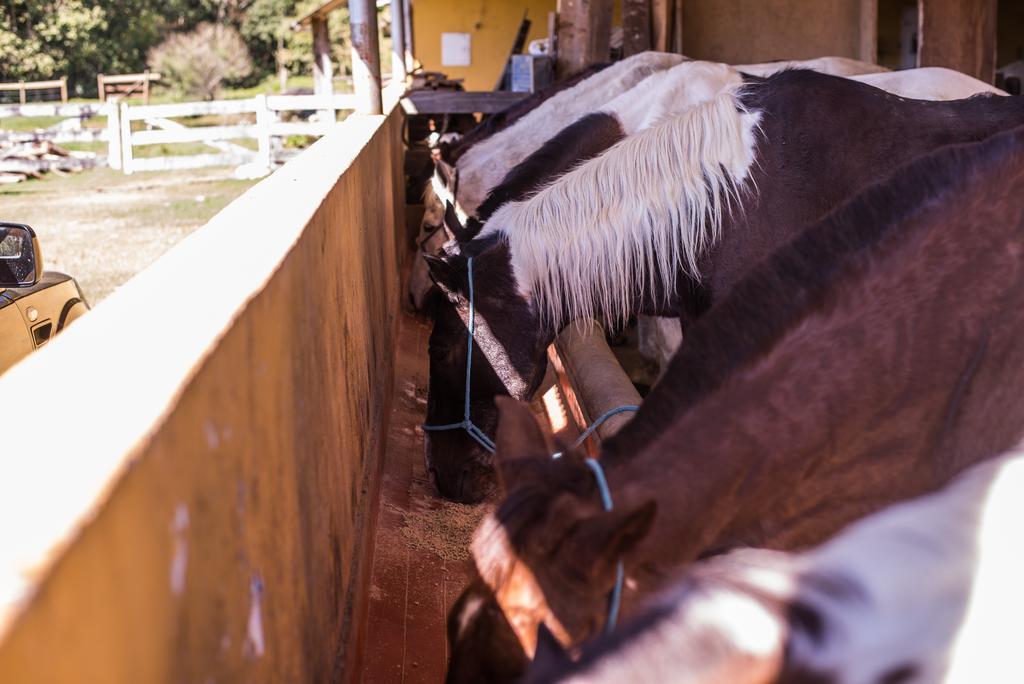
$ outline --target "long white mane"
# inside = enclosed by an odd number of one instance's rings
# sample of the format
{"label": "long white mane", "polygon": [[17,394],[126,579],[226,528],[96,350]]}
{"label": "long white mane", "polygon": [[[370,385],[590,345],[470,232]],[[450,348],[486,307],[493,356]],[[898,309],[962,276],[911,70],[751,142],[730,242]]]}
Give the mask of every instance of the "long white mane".
{"label": "long white mane", "polygon": [[559,329],[570,321],[601,315],[613,324],[629,320],[638,293],[650,292],[658,280],[671,292],[681,269],[694,278],[699,278],[698,259],[720,236],[723,214],[735,198],[754,160],[755,134],[760,114],[747,111],[739,99],[739,84],[681,114],[616,144],[599,157],[582,164],[526,201],[504,205],[489,219],[480,237],[500,232],[511,246],[512,266],[523,294],[535,297],[547,322]]}
{"label": "long white mane", "polygon": [[[651,74],[667,69],[685,60],[681,55],[652,52],[644,52],[617,63],[570,88],[556,94],[507,128],[470,147],[456,164],[459,174],[458,205],[463,212],[472,214],[494,186],[498,184],[509,170],[535,151],[552,136],[584,115],[592,113]],[[435,193],[439,190],[435,182]]]}

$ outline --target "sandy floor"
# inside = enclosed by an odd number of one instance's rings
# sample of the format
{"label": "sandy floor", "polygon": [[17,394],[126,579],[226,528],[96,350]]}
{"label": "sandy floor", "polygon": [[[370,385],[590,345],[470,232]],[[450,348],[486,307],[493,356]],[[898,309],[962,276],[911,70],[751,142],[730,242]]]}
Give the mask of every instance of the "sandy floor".
{"label": "sandy floor", "polygon": [[183,237],[201,226],[254,182],[231,180],[229,168],[125,175],[108,169],[97,169],[63,177],[51,175],[43,179],[0,187],[0,220],[27,223],[35,229],[41,241],[46,269],[64,272],[75,277],[90,304],[95,304],[155,260]]}

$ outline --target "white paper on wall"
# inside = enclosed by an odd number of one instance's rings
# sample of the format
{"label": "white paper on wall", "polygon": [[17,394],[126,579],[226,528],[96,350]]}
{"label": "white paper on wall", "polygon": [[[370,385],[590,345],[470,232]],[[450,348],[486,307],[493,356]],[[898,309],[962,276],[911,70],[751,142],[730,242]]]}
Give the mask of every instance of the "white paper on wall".
{"label": "white paper on wall", "polygon": [[471,35],[468,33],[441,33],[441,60],[442,66],[471,66]]}

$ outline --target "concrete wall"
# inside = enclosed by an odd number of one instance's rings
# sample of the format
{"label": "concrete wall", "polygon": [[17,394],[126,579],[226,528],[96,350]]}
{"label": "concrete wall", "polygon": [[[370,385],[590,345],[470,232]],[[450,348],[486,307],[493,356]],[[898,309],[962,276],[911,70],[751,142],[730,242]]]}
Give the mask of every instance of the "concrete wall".
{"label": "concrete wall", "polygon": [[392,385],[392,357],[399,292],[401,153],[401,112],[385,117],[353,117],[283,169],[261,182],[49,345],[0,378],[0,395],[18,398],[17,428],[5,418],[0,486],[0,682],[101,682],[325,681],[343,676],[354,655],[347,650],[352,587],[358,584],[368,492],[372,492]]}
{"label": "concrete wall", "polygon": [[[864,32],[873,32],[873,0],[766,0],[755,2],[743,0],[687,0],[683,4],[684,53],[692,58],[735,63],[752,63],[789,59],[802,59],[830,55],[862,59],[862,19],[866,20]],[[873,45],[873,34],[865,36]]]}

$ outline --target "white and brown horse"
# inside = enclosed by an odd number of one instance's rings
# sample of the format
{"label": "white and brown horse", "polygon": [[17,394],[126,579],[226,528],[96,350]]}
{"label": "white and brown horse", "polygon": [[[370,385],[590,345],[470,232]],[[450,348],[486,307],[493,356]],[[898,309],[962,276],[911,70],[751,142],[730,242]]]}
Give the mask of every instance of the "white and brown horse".
{"label": "white and brown horse", "polygon": [[[890,504],[938,489],[959,471],[1016,445],[1024,435],[1024,403],[1017,400],[1024,384],[1024,151],[1024,127],[977,144],[950,147],[900,168],[887,182],[869,189],[763,261],[691,328],[664,379],[653,390],[634,419],[601,446],[602,477],[574,450],[556,460],[527,405],[504,399],[497,439],[497,464],[505,498],[477,532],[472,549],[481,580],[454,611],[452,681],[470,680],[493,651],[479,639],[514,632],[529,653],[542,621],[566,646],[579,644],[605,627],[608,594],[616,584],[616,563],[625,562],[624,614],[629,614],[694,559],[745,545],[791,550],[819,543],[852,521]],[[609,513],[600,485],[604,481],[615,506]],[[482,622],[482,616],[507,618],[507,625]]]}
{"label": "white and brown horse", "polygon": [[[479,238],[463,245],[460,252],[429,260],[432,275],[445,297],[438,297],[430,346],[431,366],[427,421],[432,426],[462,421],[468,396],[471,419],[483,433],[493,434],[497,416],[492,401],[499,394],[527,400],[543,377],[546,347],[559,329],[575,319],[597,317],[615,324],[636,314],[677,315],[691,322],[767,255],[887,169],[949,143],[975,141],[1024,122],[1024,100],[995,97],[946,102],[926,102],[903,99],[859,83],[806,71],[785,71],[766,80],[752,79],[722,92],[679,116],[624,140],[540,190],[527,201],[506,203],[491,216]],[[479,500],[492,484],[490,454],[461,430],[430,432],[426,441],[428,465],[443,496],[459,500]],[[472,369],[467,386],[470,256],[473,264],[475,329]]]}

